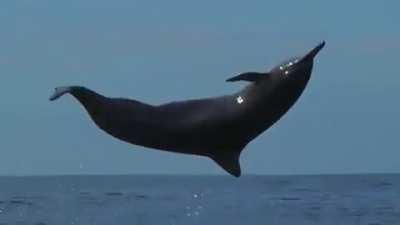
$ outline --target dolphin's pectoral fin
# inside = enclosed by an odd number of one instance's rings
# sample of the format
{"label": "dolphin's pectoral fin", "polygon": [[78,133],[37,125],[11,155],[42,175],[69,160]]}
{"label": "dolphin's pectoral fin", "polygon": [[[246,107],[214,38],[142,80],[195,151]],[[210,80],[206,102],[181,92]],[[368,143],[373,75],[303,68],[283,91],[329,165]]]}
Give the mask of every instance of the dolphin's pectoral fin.
{"label": "dolphin's pectoral fin", "polygon": [[210,156],[211,158],[212,159],[226,171],[232,175],[236,177],[238,177],[241,175],[241,171],[239,159],[240,155],[240,151],[236,151],[232,152],[219,152]]}
{"label": "dolphin's pectoral fin", "polygon": [[252,72],[245,72],[247,73],[242,73],[236,76],[230,78],[225,81],[229,82],[240,81],[242,80],[245,81],[256,82],[266,77],[267,75],[266,73]]}
{"label": "dolphin's pectoral fin", "polygon": [[67,86],[62,86],[64,87],[59,87],[55,88],[55,89],[54,93],[50,96],[49,100],[52,101],[53,101],[59,98],[65,94],[70,92],[72,89],[71,87]]}

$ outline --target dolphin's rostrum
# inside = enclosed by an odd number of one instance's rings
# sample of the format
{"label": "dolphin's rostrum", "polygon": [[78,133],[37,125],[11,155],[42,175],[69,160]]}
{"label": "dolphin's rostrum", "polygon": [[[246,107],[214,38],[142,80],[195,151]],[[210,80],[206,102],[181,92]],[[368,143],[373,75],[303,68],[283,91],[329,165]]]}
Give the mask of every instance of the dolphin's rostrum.
{"label": "dolphin's rostrum", "polygon": [[243,89],[234,94],[210,98],[173,102],[156,106],[133,100],[121,98],[110,98],[99,94],[87,88],[79,86],[57,87],[49,100],[55,100],[67,93],[75,97],[84,107],[97,126],[109,134],[119,139],[133,144],[167,151],[205,156],[212,159],[233,176],[239,177],[241,173],[239,157],[244,147],[252,140],[271,126],[284,115],[300,96],[309,80],[312,70],[314,57],[324,46],[326,42],[322,42],[304,56],[291,59],[279,65],[266,73],[254,72],[243,73],[228,79],[229,82],[240,81],[247,81],[251,82]]}

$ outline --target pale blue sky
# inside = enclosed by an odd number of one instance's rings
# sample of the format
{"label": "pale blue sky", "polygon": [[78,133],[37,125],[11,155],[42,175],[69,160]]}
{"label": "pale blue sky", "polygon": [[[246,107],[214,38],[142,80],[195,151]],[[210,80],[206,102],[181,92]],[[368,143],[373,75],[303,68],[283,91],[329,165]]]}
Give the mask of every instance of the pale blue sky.
{"label": "pale blue sky", "polygon": [[226,174],[215,164],[206,158],[161,152],[127,144],[112,138],[97,129],[77,102],[69,96],[51,104],[47,99],[55,86],[75,84],[87,86],[106,95],[130,97],[155,104],[175,100],[205,97],[230,93],[242,88],[244,84],[223,82],[227,78],[241,72],[252,70],[264,71],[285,58],[301,54],[322,40],[326,40],[327,46],[318,56],[311,81],[303,96],[287,115],[272,128],[248,145],[241,158],[243,173],[272,174],[299,174],[382,172],[400,172],[399,121],[400,75],[398,71],[400,43],[399,14],[400,3],[396,1],[216,1],[209,0],[197,1],[172,0],[168,1],[103,1],[5,0],[0,3],[0,125],[1,140],[0,175],[49,174],[181,173]]}

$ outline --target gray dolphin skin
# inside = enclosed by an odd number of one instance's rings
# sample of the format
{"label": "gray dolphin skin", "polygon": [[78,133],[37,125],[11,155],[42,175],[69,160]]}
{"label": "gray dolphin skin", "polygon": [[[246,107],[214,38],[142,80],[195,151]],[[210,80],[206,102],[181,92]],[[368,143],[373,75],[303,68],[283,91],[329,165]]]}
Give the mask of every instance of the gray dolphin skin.
{"label": "gray dolphin skin", "polygon": [[99,128],[118,139],[137,145],[178,153],[191,154],[209,157],[229,173],[238,178],[241,174],[239,158],[242,151],[248,143],[270,127],[284,115],[297,100],[305,88],[310,78],[314,59],[317,54],[324,46],[324,41],[303,56],[293,58],[277,66],[268,72],[246,72],[228,79],[227,82],[244,81],[250,82],[247,86],[234,94],[209,98],[172,102],[160,105],[152,105],[135,100],[106,97],[82,86],[72,86],[58,87],[49,99],[53,101],[68,93],[75,97],[87,111],[91,118]]}

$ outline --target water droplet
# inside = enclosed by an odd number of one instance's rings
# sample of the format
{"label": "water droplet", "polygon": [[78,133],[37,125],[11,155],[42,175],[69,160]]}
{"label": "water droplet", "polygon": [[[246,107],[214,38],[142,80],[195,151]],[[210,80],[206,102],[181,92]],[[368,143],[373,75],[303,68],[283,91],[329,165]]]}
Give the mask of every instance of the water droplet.
{"label": "water droplet", "polygon": [[244,101],[244,99],[240,96],[239,95],[236,99],[238,104],[242,104]]}
{"label": "water droplet", "polygon": [[199,197],[198,194],[194,194],[193,196],[194,198],[198,198]]}
{"label": "water droplet", "polygon": [[286,70],[285,72],[285,76],[286,75],[290,72]]}

